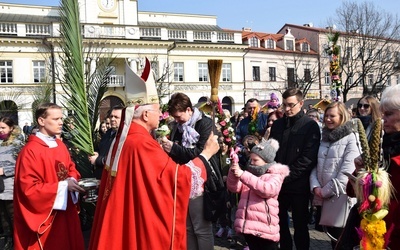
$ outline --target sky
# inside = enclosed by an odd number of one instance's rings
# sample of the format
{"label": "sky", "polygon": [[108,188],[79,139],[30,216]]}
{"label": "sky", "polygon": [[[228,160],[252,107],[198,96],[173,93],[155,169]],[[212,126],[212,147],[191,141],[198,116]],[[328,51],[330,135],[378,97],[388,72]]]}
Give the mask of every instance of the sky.
{"label": "sky", "polygon": [[[217,25],[223,28],[237,30],[241,30],[243,27],[250,28],[254,31],[269,33],[276,33],[283,27],[285,23],[300,25],[312,23],[316,27],[326,27],[328,24],[328,18],[333,18],[335,14],[336,9],[342,5],[343,0],[287,0],[284,2],[273,0],[169,0],[138,0],[138,7],[139,11],[148,11],[191,14],[201,14],[217,16]],[[374,0],[374,5],[388,12],[400,16],[400,0]],[[28,4],[58,6],[60,0],[0,0],[0,2]],[[352,0],[356,2],[364,2],[364,0]]]}

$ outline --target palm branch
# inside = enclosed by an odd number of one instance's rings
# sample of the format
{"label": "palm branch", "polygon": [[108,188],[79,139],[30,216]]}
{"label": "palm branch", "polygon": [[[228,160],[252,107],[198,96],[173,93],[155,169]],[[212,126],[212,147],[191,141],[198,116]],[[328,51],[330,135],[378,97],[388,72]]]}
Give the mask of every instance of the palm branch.
{"label": "palm branch", "polygon": [[61,85],[66,95],[62,105],[69,110],[73,110],[72,119],[73,117],[73,130],[71,131],[72,127],[66,127],[72,135],[70,141],[76,150],[74,151],[81,155],[86,154],[86,157],[79,157],[83,160],[86,159],[85,162],[77,162],[78,159],[75,160],[82,175],[89,174],[90,170],[88,166],[90,166],[87,159],[87,155],[93,154],[94,150],[92,135],[92,129],[88,105],[88,91],[84,76],[84,67],[81,30],[79,15],[79,6],[77,0],[61,0],[60,13],[60,31],[62,39],[61,47],[63,54],[61,60],[65,73],[61,81]]}

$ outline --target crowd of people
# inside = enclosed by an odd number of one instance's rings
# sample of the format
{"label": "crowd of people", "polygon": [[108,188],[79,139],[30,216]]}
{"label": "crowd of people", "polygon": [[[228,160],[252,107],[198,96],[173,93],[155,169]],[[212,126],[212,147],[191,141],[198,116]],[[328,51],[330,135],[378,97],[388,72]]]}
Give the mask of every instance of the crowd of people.
{"label": "crowd of people", "polygon": [[[294,249],[310,249],[309,223],[311,215],[317,229],[324,201],[337,194],[337,184],[344,190],[352,189],[349,174],[356,175],[363,167],[360,135],[355,125],[359,119],[369,141],[372,135],[372,127],[375,122],[382,122],[384,133],[382,144],[382,165],[389,174],[396,193],[392,198],[385,219],[388,230],[388,248],[400,249],[399,185],[400,181],[400,85],[385,88],[380,100],[372,96],[365,96],[359,99],[354,114],[341,102],[332,102],[321,110],[313,105],[305,109],[303,93],[298,89],[287,89],[281,96],[282,100],[275,94],[271,94],[270,101],[263,106],[254,98],[247,100],[242,112],[236,112],[231,116],[227,109],[220,113],[221,120],[213,121],[213,113],[194,106],[186,93],[176,93],[171,96],[166,109],[169,114],[169,134],[156,139],[154,131],[158,128],[162,114],[158,99],[149,98],[145,103],[124,107],[120,105],[111,108],[106,118],[99,123],[94,154],[87,156],[93,167],[93,177],[101,180],[89,245],[85,247],[80,225],[79,210],[79,193],[86,193],[79,183],[81,177],[65,144],[60,139],[63,127],[63,113],[61,107],[53,103],[41,104],[35,112],[35,132],[28,122],[22,129],[9,117],[0,117],[0,186],[1,232],[5,239],[5,249],[166,249],[214,249],[214,237],[228,237],[233,247],[241,234],[247,249]],[[332,238],[332,249],[342,249],[335,241],[341,237],[344,227],[323,226]],[[220,126],[227,121],[236,135],[231,138]],[[294,234],[289,231],[290,218],[293,222]]]}

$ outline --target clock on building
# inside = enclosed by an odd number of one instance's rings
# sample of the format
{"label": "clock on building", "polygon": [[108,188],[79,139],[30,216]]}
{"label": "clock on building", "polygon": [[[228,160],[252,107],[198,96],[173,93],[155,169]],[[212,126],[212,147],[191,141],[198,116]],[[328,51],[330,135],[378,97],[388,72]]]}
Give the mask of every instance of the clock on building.
{"label": "clock on building", "polygon": [[115,10],[115,9],[117,5],[116,0],[98,0],[99,2],[100,8],[104,11],[110,12],[111,11]]}

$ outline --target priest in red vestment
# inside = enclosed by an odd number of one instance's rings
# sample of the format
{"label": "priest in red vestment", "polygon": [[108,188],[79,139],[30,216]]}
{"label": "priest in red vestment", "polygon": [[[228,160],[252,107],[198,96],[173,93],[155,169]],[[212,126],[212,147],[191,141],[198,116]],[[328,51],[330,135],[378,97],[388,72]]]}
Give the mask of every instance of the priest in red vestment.
{"label": "priest in red vestment", "polygon": [[61,140],[55,137],[62,132],[63,116],[61,108],[55,104],[41,104],[36,111],[37,122],[40,127],[36,134],[30,136],[28,142],[21,151],[17,160],[15,174],[14,199],[14,249],[35,249],[80,250],[85,248],[78,215],[77,202],[77,192],[85,192],[77,183],[80,175],[71,159],[68,149]]}
{"label": "priest in red vestment", "polygon": [[[110,149],[102,177],[91,236],[89,249],[126,249],[133,250],[152,249],[156,250],[163,249],[186,249],[186,219],[189,200],[201,194],[206,176],[205,164],[210,157],[218,151],[218,144],[216,136],[211,135],[201,155],[184,165],[178,165],[165,153],[158,142],[151,136],[151,132],[158,127],[161,114],[154,83],[149,85],[143,80],[139,79],[133,80],[127,76],[127,85],[138,82],[142,84],[131,89],[127,86],[127,95],[129,102],[137,106],[124,109],[118,133]],[[134,73],[128,67],[126,72]],[[143,86],[143,91],[138,90]]]}

